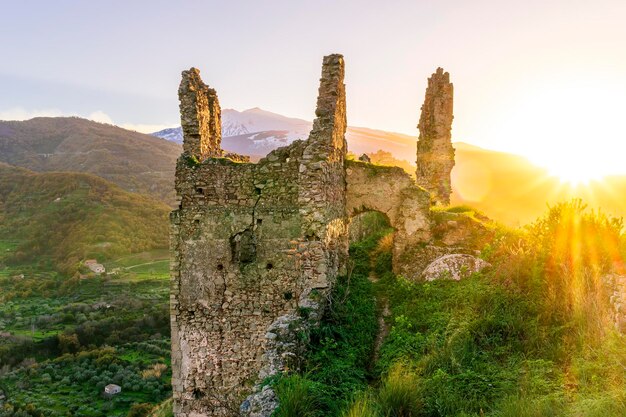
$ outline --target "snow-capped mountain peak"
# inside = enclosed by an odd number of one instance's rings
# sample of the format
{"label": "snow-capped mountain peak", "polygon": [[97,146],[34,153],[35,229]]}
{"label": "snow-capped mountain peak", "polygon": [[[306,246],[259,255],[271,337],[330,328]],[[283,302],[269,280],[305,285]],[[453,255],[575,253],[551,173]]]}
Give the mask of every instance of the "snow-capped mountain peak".
{"label": "snow-capped mountain peak", "polygon": [[[222,148],[232,152],[257,157],[265,155],[276,148],[288,145],[297,139],[306,139],[312,127],[312,122],[301,119],[288,117],[256,107],[242,111],[227,109],[222,109]],[[415,137],[365,128],[348,127],[346,136],[349,146],[349,150],[357,154],[385,149],[391,152],[400,159],[412,159],[415,154]],[[183,139],[181,127],[162,130],[151,134],[181,144]]]}

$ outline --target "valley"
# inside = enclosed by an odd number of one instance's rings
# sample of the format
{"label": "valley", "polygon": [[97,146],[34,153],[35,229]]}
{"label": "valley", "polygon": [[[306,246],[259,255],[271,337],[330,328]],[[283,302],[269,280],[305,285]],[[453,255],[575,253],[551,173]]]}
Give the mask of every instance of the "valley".
{"label": "valley", "polygon": [[[87,121],[61,119],[56,126],[71,122],[57,137],[61,144],[73,137],[73,124],[100,132],[92,144],[116,157],[114,142],[97,140],[110,130],[122,135],[114,140],[125,142],[125,135],[135,136],[139,147],[162,149],[146,156],[159,164],[143,165],[137,153],[125,153],[127,162],[108,159],[92,166],[79,161],[98,150],[67,152],[46,144],[54,158],[44,162],[38,155],[48,138],[2,155],[8,163],[0,164],[0,335],[0,390],[8,398],[6,416],[113,416],[171,416],[169,305],[168,215],[173,199],[172,180],[161,181],[149,176],[172,173],[174,157],[181,150],[178,144]],[[620,398],[615,386],[595,381],[577,382],[576,395],[556,388],[563,379],[586,372],[583,368],[566,368],[567,363],[606,369],[614,384],[620,373],[616,365],[626,360],[610,335],[604,337],[607,345],[573,348],[570,334],[562,330],[553,335],[564,342],[556,353],[547,348],[552,343],[540,334],[555,332],[554,323],[545,321],[540,328],[531,328],[523,321],[545,309],[540,293],[525,301],[516,295],[528,283],[518,282],[511,288],[501,271],[516,267],[501,257],[517,251],[516,233],[501,225],[503,240],[480,248],[484,257],[499,266],[492,272],[477,275],[461,283],[408,283],[390,271],[388,246],[384,246],[385,220],[378,219],[361,231],[362,243],[354,241],[351,256],[355,268],[348,287],[337,286],[334,297],[347,301],[345,308],[331,311],[320,328],[311,335],[310,354],[302,364],[304,372],[275,382],[281,401],[292,395],[304,395],[313,406],[309,411],[295,410],[296,415],[375,415],[385,409],[391,391],[407,384],[421,388],[406,393],[432,415],[471,414],[489,409],[492,416],[516,416],[529,407],[560,415],[613,402],[619,411]],[[452,173],[452,204],[469,206],[507,225],[520,225],[534,220],[546,211],[546,202],[556,202],[579,196],[613,216],[626,212],[618,191],[626,188],[622,177],[608,178],[605,183],[571,188],[519,157],[455,142],[457,164]],[[366,151],[374,164],[400,166],[413,175],[414,168],[406,151],[416,139],[367,129],[351,128],[347,136],[353,160]],[[237,136],[225,137],[223,143],[232,150],[259,152],[258,158],[293,137],[278,124],[274,130],[249,133],[240,124]],[[376,338],[382,299],[389,300],[390,315],[384,319],[391,332],[382,344],[377,363],[368,363]],[[519,308],[518,317],[507,316],[504,311],[483,311],[481,304],[496,302]],[[83,261],[96,258],[111,275],[99,276],[90,274]],[[109,400],[101,395],[104,384],[120,384],[122,392]],[[536,337],[534,347],[519,346],[521,335]],[[373,284],[366,279],[373,269],[379,280]],[[463,335],[466,345],[455,345],[457,335]],[[456,354],[466,349],[461,365]],[[493,316],[502,316],[503,322],[490,322]],[[477,330],[482,328],[479,339],[470,340]],[[558,325],[576,326],[568,319]],[[601,350],[604,360],[592,354]],[[408,291],[413,302],[404,301]],[[327,371],[317,373],[323,363]],[[470,302],[461,300],[472,293]],[[424,302],[418,310],[416,300]]]}

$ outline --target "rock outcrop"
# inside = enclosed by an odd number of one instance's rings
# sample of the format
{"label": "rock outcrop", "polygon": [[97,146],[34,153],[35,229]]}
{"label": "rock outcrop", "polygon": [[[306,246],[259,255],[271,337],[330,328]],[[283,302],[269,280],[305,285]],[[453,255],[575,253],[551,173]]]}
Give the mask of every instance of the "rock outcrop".
{"label": "rock outcrop", "polygon": [[465,254],[450,254],[438,258],[428,265],[422,274],[422,278],[427,281],[431,281],[439,279],[450,279],[458,281],[474,273],[479,272],[485,268],[492,265],[483,260],[474,256]]}
{"label": "rock outcrop", "polygon": [[439,67],[429,79],[418,127],[419,131],[419,138],[417,144],[417,166],[416,173],[417,183],[430,192],[435,202],[441,205],[449,205],[451,189],[450,173],[454,165],[454,149],[451,142],[451,128],[453,117],[453,86],[449,79],[449,74]]}

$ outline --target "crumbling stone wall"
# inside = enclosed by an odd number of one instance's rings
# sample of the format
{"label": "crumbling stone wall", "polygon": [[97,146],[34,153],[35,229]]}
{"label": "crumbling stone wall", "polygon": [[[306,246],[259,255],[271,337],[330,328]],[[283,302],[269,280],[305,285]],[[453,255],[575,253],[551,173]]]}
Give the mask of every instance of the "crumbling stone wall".
{"label": "crumbling stone wall", "polygon": [[362,162],[352,161],[347,161],[346,165],[347,179],[347,208],[349,215],[353,216],[363,211],[377,211],[386,215],[391,225],[396,231],[394,235],[393,258],[393,268],[395,273],[411,277],[419,272],[413,270],[413,258],[406,253],[409,248],[420,247],[431,238],[431,225],[429,210],[431,204],[429,192],[416,185],[415,181],[401,168],[397,167],[380,166]]}
{"label": "crumbling stone wall", "polygon": [[449,205],[451,189],[450,174],[454,164],[454,149],[451,142],[451,128],[453,117],[453,86],[449,79],[449,74],[439,67],[433,75],[428,79],[428,84],[418,126],[419,132],[419,138],[417,144],[417,162],[416,176],[418,184],[431,192],[434,201],[441,205]]}
{"label": "crumbling stone wall", "polygon": [[183,152],[190,156],[194,156],[199,160],[205,160],[205,158],[222,156],[221,145],[221,110],[215,89],[210,88],[201,81],[199,69],[192,68],[182,72],[182,79],[178,91],[180,104],[181,122],[184,137]]}
{"label": "crumbling stone wall", "polygon": [[273,388],[254,385],[264,378],[296,366],[303,346],[300,336],[319,319],[326,298],[337,276],[345,271],[348,251],[348,216],[371,210],[385,213],[395,230],[393,262],[395,272],[416,279],[425,267],[415,260],[432,242],[431,193],[441,205],[449,202],[449,177],[454,155],[450,142],[450,126],[452,119],[452,84],[440,68],[430,79],[420,122],[420,142],[418,146],[418,178],[426,189],[421,188],[401,168],[376,166],[366,162],[346,161],[346,105],[343,56],[331,55],[324,58],[314,123],[309,138],[272,152],[254,165],[247,157],[225,153],[221,148],[221,112],[216,92],[204,84],[197,69],[183,72],[179,92],[181,119],[184,137],[183,152],[177,163],[175,184],[180,207],[171,213],[171,311],[174,414],[179,417],[222,416],[244,414],[251,417],[269,416],[277,404]]}
{"label": "crumbling stone wall", "polygon": [[344,268],[347,256],[346,185],[344,164],[346,117],[345,109],[344,62],[340,54],[324,57],[315,121],[309,139],[272,152],[255,165],[236,157],[230,158],[218,148],[221,138],[219,128],[220,111],[216,93],[201,82],[198,70],[185,71],[179,92],[184,138],[183,152],[176,165],[176,192],[181,204],[171,215],[171,310],[174,413],[179,417],[235,415],[242,393],[249,391],[258,378],[282,371],[297,347],[282,334],[296,322],[302,327],[302,316],[314,318],[335,278]]}

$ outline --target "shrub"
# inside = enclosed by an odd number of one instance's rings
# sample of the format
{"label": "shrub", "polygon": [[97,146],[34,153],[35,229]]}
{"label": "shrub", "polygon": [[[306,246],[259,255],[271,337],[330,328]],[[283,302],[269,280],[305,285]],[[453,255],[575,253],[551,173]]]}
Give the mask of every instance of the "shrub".
{"label": "shrub", "polygon": [[153,410],[153,405],[148,403],[141,403],[139,404],[133,404],[130,409],[127,415],[127,417],[146,417],[150,415],[152,408]]}
{"label": "shrub", "polygon": [[368,391],[364,392],[366,393],[362,393],[356,397],[347,409],[341,415],[341,417],[382,417],[380,411],[378,404],[372,394]]}
{"label": "shrub", "polygon": [[276,386],[276,391],[279,398],[279,407],[272,416],[276,417],[314,417],[324,415],[318,413],[321,406],[319,385],[306,379],[305,377],[295,374],[288,377],[281,378]]}
{"label": "shrub", "polygon": [[417,375],[402,364],[398,363],[391,370],[380,387],[378,394],[378,401],[384,416],[393,417],[411,417],[419,415],[421,407],[421,401]]}

